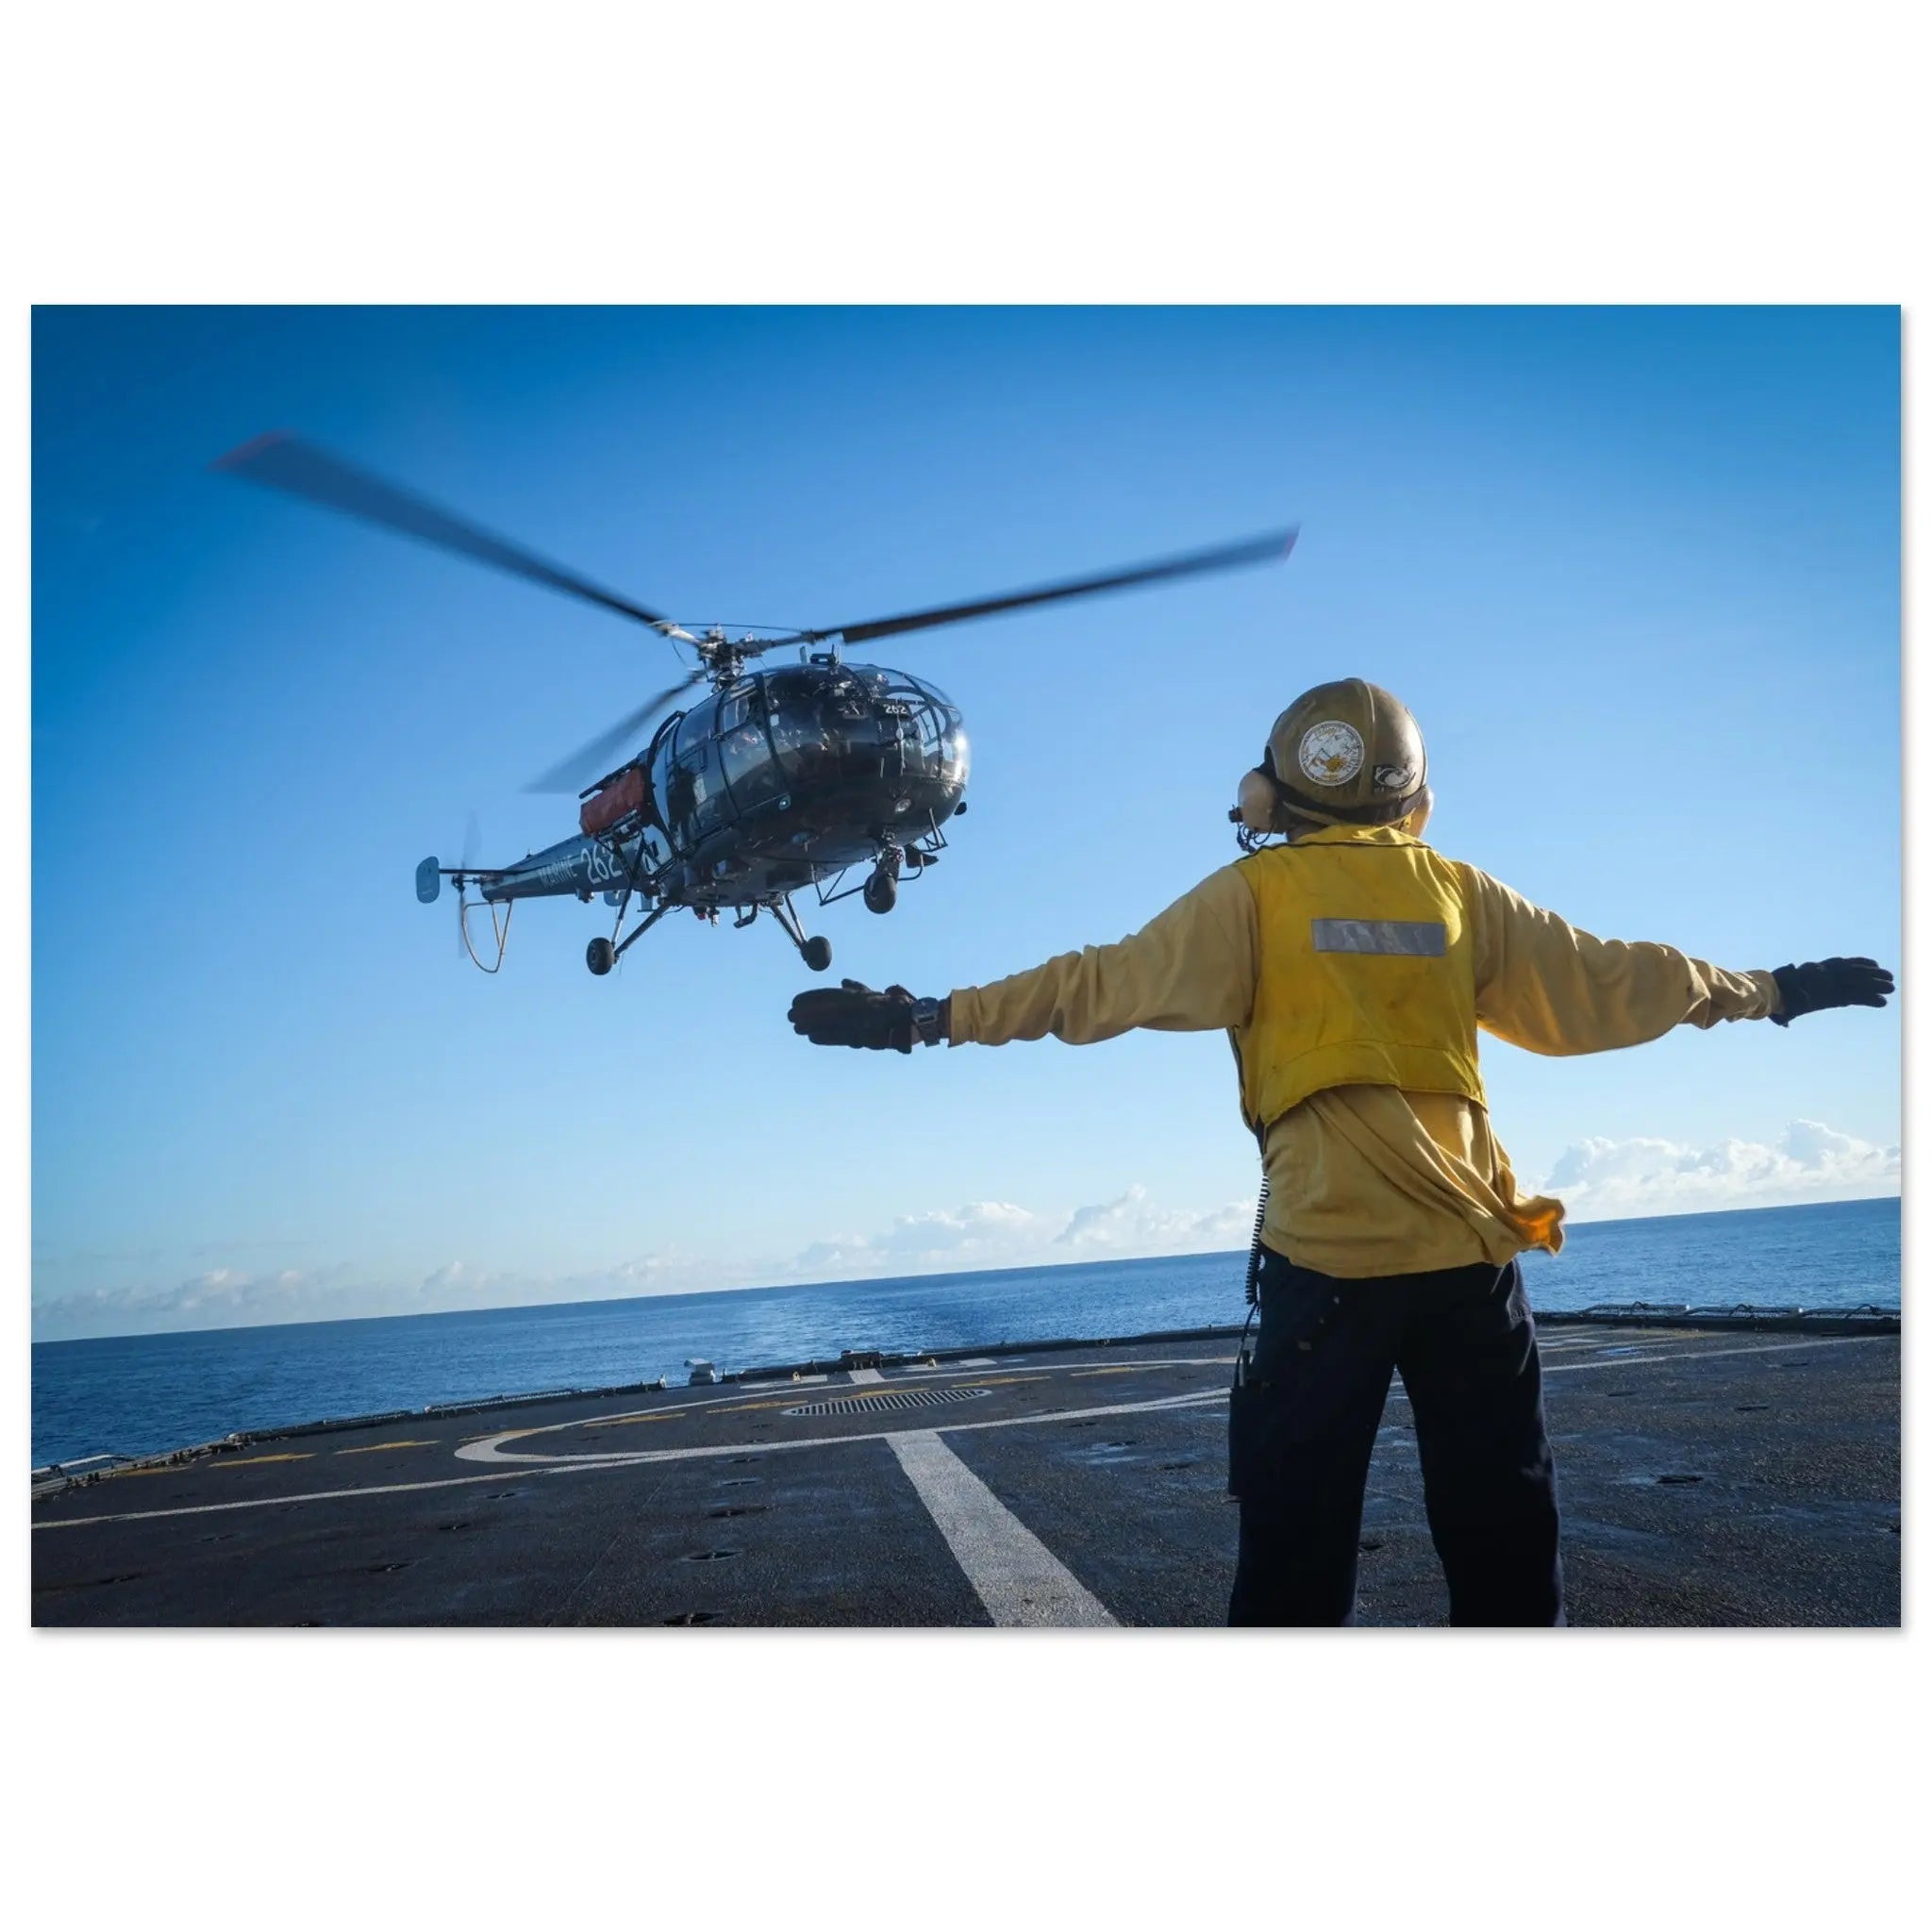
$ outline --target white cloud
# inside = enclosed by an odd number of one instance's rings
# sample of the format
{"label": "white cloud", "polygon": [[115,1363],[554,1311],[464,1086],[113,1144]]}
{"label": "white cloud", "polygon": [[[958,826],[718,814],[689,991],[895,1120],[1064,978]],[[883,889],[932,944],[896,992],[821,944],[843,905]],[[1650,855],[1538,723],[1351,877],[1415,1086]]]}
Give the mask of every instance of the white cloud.
{"label": "white cloud", "polygon": [[[456,1257],[415,1280],[385,1281],[339,1266],[259,1272],[226,1266],[160,1284],[47,1293],[33,1304],[36,1340],[527,1306],[778,1283],[891,1277],[1241,1249],[1251,1235],[1253,1199],[1208,1209],[1159,1205],[1136,1182],[1109,1201],[1038,1210],[995,1199],[900,1216],[885,1228],[816,1241],[788,1256],[713,1257],[673,1250],[647,1253],[600,1269],[551,1275],[495,1269]],[[1901,1150],[1857,1140],[1816,1122],[1795,1121],[1772,1144],[1730,1139],[1702,1148],[1658,1138],[1585,1139],[1567,1147],[1536,1191],[1558,1194],[1577,1221],[1847,1199],[1898,1192]]]}
{"label": "white cloud", "polygon": [[1618,1218],[1841,1200],[1895,1193],[1901,1186],[1901,1149],[1863,1141],[1812,1121],[1792,1121],[1774,1144],[1727,1139],[1703,1148],[1656,1138],[1586,1139],[1568,1146],[1537,1190],[1558,1195],[1577,1220]]}
{"label": "white cloud", "polygon": [[1212,1210],[1163,1208],[1152,1203],[1138,1182],[1109,1202],[1037,1212],[1005,1202],[983,1202],[901,1217],[884,1231],[814,1242],[793,1257],[784,1272],[791,1279],[825,1279],[1063,1264],[1082,1260],[1226,1250],[1245,1244],[1252,1224],[1253,1203],[1236,1203]]}
{"label": "white cloud", "polygon": [[46,1294],[32,1305],[33,1333],[37,1341],[390,1316],[604,1299],[669,1291],[736,1286],[752,1278],[743,1273],[648,1254],[595,1272],[540,1276],[452,1258],[415,1282],[359,1277],[345,1265],[324,1270],[286,1269],[263,1274],[224,1267],[176,1281]]}
{"label": "white cloud", "polygon": [[398,1311],[392,1307],[373,1307],[371,1291],[360,1292],[341,1270],[313,1271],[288,1269],[258,1274],[224,1266],[174,1282],[86,1290],[48,1296],[34,1303],[32,1313],[35,1340],[328,1320],[354,1314]]}
{"label": "white cloud", "polygon": [[556,1304],[778,1283],[919,1275],[1233,1248],[1245,1243],[1253,1205],[1238,1203],[1210,1212],[1159,1208],[1138,1183],[1111,1202],[1039,1212],[1004,1201],[983,1201],[901,1216],[884,1229],[818,1241],[789,1256],[710,1257],[673,1250],[648,1253],[593,1270],[542,1275],[453,1257],[420,1277],[384,1281],[347,1268],[263,1272],[224,1267],[185,1278],[42,1296],[33,1307],[33,1332],[38,1341]]}
{"label": "white cloud", "polygon": [[1062,1223],[1061,1217],[1042,1216],[1007,1202],[982,1202],[900,1217],[883,1232],[850,1234],[808,1244],[781,1267],[786,1279],[858,1278],[867,1275],[949,1272],[1027,1265],[1023,1257],[1049,1243]]}
{"label": "white cloud", "polygon": [[1090,1252],[1096,1256],[1218,1251],[1246,1243],[1252,1229],[1253,1203],[1233,1203],[1209,1211],[1160,1209],[1147,1201],[1144,1189],[1136,1183],[1112,1202],[1077,1208],[1056,1239],[1056,1245]]}

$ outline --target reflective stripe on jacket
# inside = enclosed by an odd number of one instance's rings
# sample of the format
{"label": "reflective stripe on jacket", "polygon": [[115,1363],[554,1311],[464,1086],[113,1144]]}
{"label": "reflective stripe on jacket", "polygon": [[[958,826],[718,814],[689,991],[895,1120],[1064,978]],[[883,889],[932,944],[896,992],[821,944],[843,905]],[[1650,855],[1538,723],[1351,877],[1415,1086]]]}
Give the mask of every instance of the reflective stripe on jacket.
{"label": "reflective stripe on jacket", "polygon": [[1485,1104],[1478,1068],[1474,948],[1462,870],[1412,837],[1393,829],[1340,826],[1259,852],[1238,865],[1256,898],[1259,942],[1257,978],[1250,1022],[1234,1030],[1245,1119],[1257,1131],[1318,1091],[1343,1086],[1389,1086],[1414,1092],[1451,1093]]}

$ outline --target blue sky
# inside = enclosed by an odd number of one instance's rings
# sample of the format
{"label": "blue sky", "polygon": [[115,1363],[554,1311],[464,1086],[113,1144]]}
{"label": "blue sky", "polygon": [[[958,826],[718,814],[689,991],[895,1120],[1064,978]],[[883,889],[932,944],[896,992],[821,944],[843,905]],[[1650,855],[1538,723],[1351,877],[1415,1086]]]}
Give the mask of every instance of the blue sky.
{"label": "blue sky", "polygon": [[[494,980],[458,960],[451,908],[415,904],[414,861],[457,851],[473,808],[491,859],[560,837],[570,806],[517,788],[677,671],[670,645],[594,610],[208,474],[210,458],[265,428],[298,429],[688,621],[830,623],[1302,523],[1288,566],[894,641],[868,654],[932,677],[964,708],[974,748],[972,808],[943,865],[881,921],[851,902],[823,916],[840,972],[941,991],[1132,929],[1234,852],[1224,811],[1274,714],[1307,683],[1357,673],[1399,691],[1429,739],[1438,842],[1600,935],[1663,940],[1735,968],[1854,951],[1899,958],[1899,335],[1896,310],[39,310],[34,326],[33,992],[34,1332],[51,1336],[1240,1245],[1256,1174],[1220,1039],[1171,1036],[886,1058],[813,1052],[782,1019],[806,974],[767,921],[742,934],[670,919],[603,982],[581,964],[603,908],[526,905]],[[1901,1082],[1896,1009],[1677,1035],[1641,1051],[1553,1062],[1491,1043],[1484,1059],[1497,1128],[1527,1180],[1556,1176],[1579,1217],[1894,1191]]]}

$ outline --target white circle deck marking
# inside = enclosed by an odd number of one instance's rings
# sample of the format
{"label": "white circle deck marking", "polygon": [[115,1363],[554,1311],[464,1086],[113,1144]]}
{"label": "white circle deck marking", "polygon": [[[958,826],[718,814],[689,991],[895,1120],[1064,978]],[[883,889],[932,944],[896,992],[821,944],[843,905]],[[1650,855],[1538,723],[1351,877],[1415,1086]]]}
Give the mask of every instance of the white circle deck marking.
{"label": "white circle deck marking", "polygon": [[[505,1452],[505,1443],[585,1426],[584,1418],[504,1433],[461,1446],[456,1453],[462,1459],[525,1466],[607,1466],[754,1453],[780,1453],[861,1441],[887,1441],[901,1430],[891,1429],[767,1442],[746,1442],[558,1455]],[[1145,1412],[1225,1400],[1225,1389],[1216,1386],[1207,1390],[1133,1402],[937,1424],[938,1432],[949,1434]],[[1779,1352],[1894,1338],[1874,1336],[1853,1336],[1711,1350],[1671,1349],[1663,1353],[1577,1360],[1546,1365],[1545,1375],[1594,1368]],[[1132,1365],[1154,1367],[1230,1367],[1231,1357],[1180,1358]],[[929,1418],[907,1426],[935,1427]],[[1399,1384],[1391,1392],[1401,1398]]]}

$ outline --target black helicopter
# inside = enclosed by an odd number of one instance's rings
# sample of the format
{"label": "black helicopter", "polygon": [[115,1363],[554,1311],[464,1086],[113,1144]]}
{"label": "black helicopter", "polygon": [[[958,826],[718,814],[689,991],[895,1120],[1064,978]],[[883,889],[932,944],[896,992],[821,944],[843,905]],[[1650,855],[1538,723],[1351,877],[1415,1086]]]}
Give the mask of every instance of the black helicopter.
{"label": "black helicopter", "polygon": [[[524,897],[573,895],[589,904],[600,891],[617,915],[612,934],[590,941],[586,963],[599,976],[668,911],[687,908],[713,923],[727,908],[741,928],[768,909],[814,973],[830,966],[830,942],[803,933],[791,895],[811,886],[822,907],[857,892],[875,914],[892,909],[902,877],[921,875],[945,848],[944,824],[964,811],[970,752],[960,712],[934,685],[900,671],[843,661],[840,647],[1096,592],[1287,558],[1295,529],[1066,581],[872,621],[763,636],[713,626],[697,634],[296,438],[274,433],[220,458],[215,469],[322,504],[605,608],[692,648],[695,667],[525,789],[578,793],[580,833],[502,869],[424,860],[415,874],[419,900],[434,903],[447,876],[458,886],[459,930],[472,960],[490,973],[501,967],[513,902]],[[487,965],[471,941],[469,887],[491,908],[496,958]],[[641,750],[612,765],[660,711],[707,681],[710,694],[666,717]],[[777,648],[796,649],[797,664],[752,668]]]}

